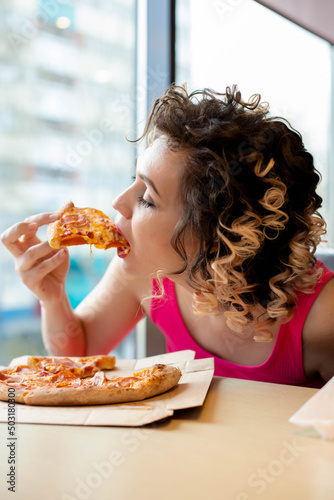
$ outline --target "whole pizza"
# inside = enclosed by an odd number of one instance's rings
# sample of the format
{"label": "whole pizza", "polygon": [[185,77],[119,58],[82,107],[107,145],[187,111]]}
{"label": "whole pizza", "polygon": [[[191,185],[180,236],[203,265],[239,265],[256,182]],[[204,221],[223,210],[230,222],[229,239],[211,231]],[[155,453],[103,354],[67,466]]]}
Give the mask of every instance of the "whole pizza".
{"label": "whole pizza", "polygon": [[73,359],[64,357],[40,357],[28,357],[26,364],[20,364],[0,370],[0,400],[5,401],[13,399],[18,403],[47,406],[93,405],[121,403],[143,400],[165,392],[177,385],[181,376],[180,368],[162,364],[158,364],[135,373],[131,376],[108,378],[103,370],[109,370],[115,367],[115,358],[111,356],[93,356]]}

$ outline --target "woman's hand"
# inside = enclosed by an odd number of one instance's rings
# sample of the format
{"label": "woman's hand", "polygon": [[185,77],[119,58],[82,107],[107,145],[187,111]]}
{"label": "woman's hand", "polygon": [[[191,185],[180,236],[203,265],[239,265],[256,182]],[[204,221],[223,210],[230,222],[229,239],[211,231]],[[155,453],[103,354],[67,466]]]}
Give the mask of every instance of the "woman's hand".
{"label": "woman's hand", "polygon": [[13,255],[15,259],[15,269],[25,285],[43,302],[48,302],[54,300],[60,299],[64,291],[66,277],[69,267],[69,255],[67,249],[55,250],[50,247],[47,241],[43,242],[36,235],[38,228],[43,225],[53,222],[59,218],[58,214],[43,213],[29,217],[25,221],[14,225],[5,231],[1,236],[1,240],[6,247]]}

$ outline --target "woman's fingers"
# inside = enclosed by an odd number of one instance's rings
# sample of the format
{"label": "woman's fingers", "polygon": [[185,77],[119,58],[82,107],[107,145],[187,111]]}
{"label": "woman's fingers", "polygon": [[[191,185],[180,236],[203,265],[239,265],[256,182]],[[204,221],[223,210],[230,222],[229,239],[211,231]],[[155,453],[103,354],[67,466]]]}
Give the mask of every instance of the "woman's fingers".
{"label": "woman's fingers", "polygon": [[15,268],[23,283],[41,300],[49,300],[56,296],[58,297],[63,287],[70,264],[68,251],[67,249],[57,250],[52,249],[47,241],[42,242],[37,236],[37,231],[39,227],[48,224],[57,220],[61,216],[58,214],[44,213],[28,217],[25,221],[15,224],[4,232],[1,236],[2,242],[15,257]]}
{"label": "woman's fingers", "polygon": [[40,242],[36,235],[37,230],[41,226],[57,220],[60,216],[57,214],[45,213],[43,214],[39,214],[29,217],[23,222],[17,223],[2,233],[1,240],[8,250],[16,257],[21,255],[32,245],[34,245]]}
{"label": "woman's fingers", "polygon": [[59,250],[52,250],[47,242],[41,242],[29,247],[24,253],[18,256],[16,260],[17,264],[16,269],[18,273],[24,272],[31,269],[41,262],[51,257],[56,254]]}
{"label": "woman's fingers", "polygon": [[1,237],[1,241],[12,254],[17,257],[23,253],[25,246],[20,238],[25,237],[34,236],[38,228],[37,224],[35,223],[21,222],[11,227],[2,233]]}
{"label": "woman's fingers", "polygon": [[54,254],[50,257],[36,264],[32,269],[28,269],[25,271],[21,268],[19,273],[22,280],[25,285],[32,290],[38,295],[38,292],[35,290],[46,276],[56,270],[64,261],[67,254],[67,249],[61,249]]}
{"label": "woman's fingers", "polygon": [[27,217],[24,222],[33,223],[37,223],[39,227],[48,223],[53,222],[58,219],[59,219],[60,215],[56,213],[39,213],[41,214],[37,214]]}

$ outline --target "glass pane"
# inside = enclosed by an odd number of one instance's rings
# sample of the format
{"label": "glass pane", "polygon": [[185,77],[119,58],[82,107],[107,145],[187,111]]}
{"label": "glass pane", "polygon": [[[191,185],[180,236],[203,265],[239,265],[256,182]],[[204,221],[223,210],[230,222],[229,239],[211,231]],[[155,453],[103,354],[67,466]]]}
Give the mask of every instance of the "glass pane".
{"label": "glass pane", "polygon": [[236,83],[245,100],[255,93],[261,94],[262,100],[270,103],[271,114],[285,117],[302,134],[306,148],[313,154],[317,169],[321,172],[323,179],[318,192],[325,199],[322,214],[329,223],[328,239],[334,246],[334,214],[328,212],[328,202],[330,194],[328,179],[330,144],[330,109],[331,61],[330,44],[252,0],[211,0],[204,5],[201,0],[177,0],[176,53],[176,81],[180,83],[187,82],[190,90],[208,87],[218,91],[224,91],[226,87]]}
{"label": "glass pane", "polygon": [[[126,132],[134,129],[135,111],[133,93],[135,82],[135,28],[136,0],[10,0],[1,0],[0,5],[0,141],[0,206],[1,214],[0,231],[34,213],[55,211],[70,199],[78,206],[90,206],[100,209],[113,218],[111,203],[114,197],[129,184],[134,166],[134,147],[125,140]],[[8,362],[14,355],[43,352],[40,336],[40,320],[38,302],[15,274],[13,258],[1,244],[0,337],[1,341],[0,364]],[[113,250],[105,251],[93,249],[93,260],[87,247],[70,248],[71,266],[67,282],[67,289],[73,306],[77,305],[100,278],[114,254]],[[124,357],[134,357],[134,339],[132,334],[117,350]],[[45,238],[45,228],[39,232],[41,238]]]}

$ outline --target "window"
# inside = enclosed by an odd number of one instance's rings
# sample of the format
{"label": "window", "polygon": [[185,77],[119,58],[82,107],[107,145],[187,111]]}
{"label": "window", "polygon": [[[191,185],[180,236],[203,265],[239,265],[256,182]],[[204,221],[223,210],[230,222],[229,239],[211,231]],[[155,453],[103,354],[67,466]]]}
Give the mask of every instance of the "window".
{"label": "window", "polygon": [[[125,141],[125,133],[135,127],[135,110],[136,0],[29,0],[13,0],[9,2],[0,1],[0,129],[2,146],[0,150],[0,204],[1,214],[0,231],[34,213],[55,211],[70,199],[78,206],[98,207],[113,218],[111,203],[114,197],[128,185],[133,171],[135,150],[133,146]],[[37,300],[15,274],[13,258],[1,244],[0,336],[1,342],[0,363],[5,364],[16,355],[24,353],[43,353],[40,332],[40,319]],[[76,306],[101,277],[114,253],[94,250],[92,261],[87,247],[71,248],[71,267],[67,282],[67,288],[72,305]],[[134,342],[131,336],[118,349],[119,356],[134,357]],[[45,228],[38,234],[45,239]]]}
{"label": "window", "polygon": [[204,4],[201,0],[177,0],[176,21],[176,81],[180,83],[187,82],[189,90],[207,87],[220,91],[236,83],[245,100],[255,93],[260,93],[263,101],[269,101],[271,114],[286,117],[292,126],[301,132],[306,148],[314,155],[316,168],[322,173],[322,181],[318,190],[324,201],[322,213],[328,224],[328,242],[334,247],[334,214],[330,199],[331,194],[329,178],[330,169],[331,91],[331,45],[325,41],[282,17],[252,0],[210,0]]}

